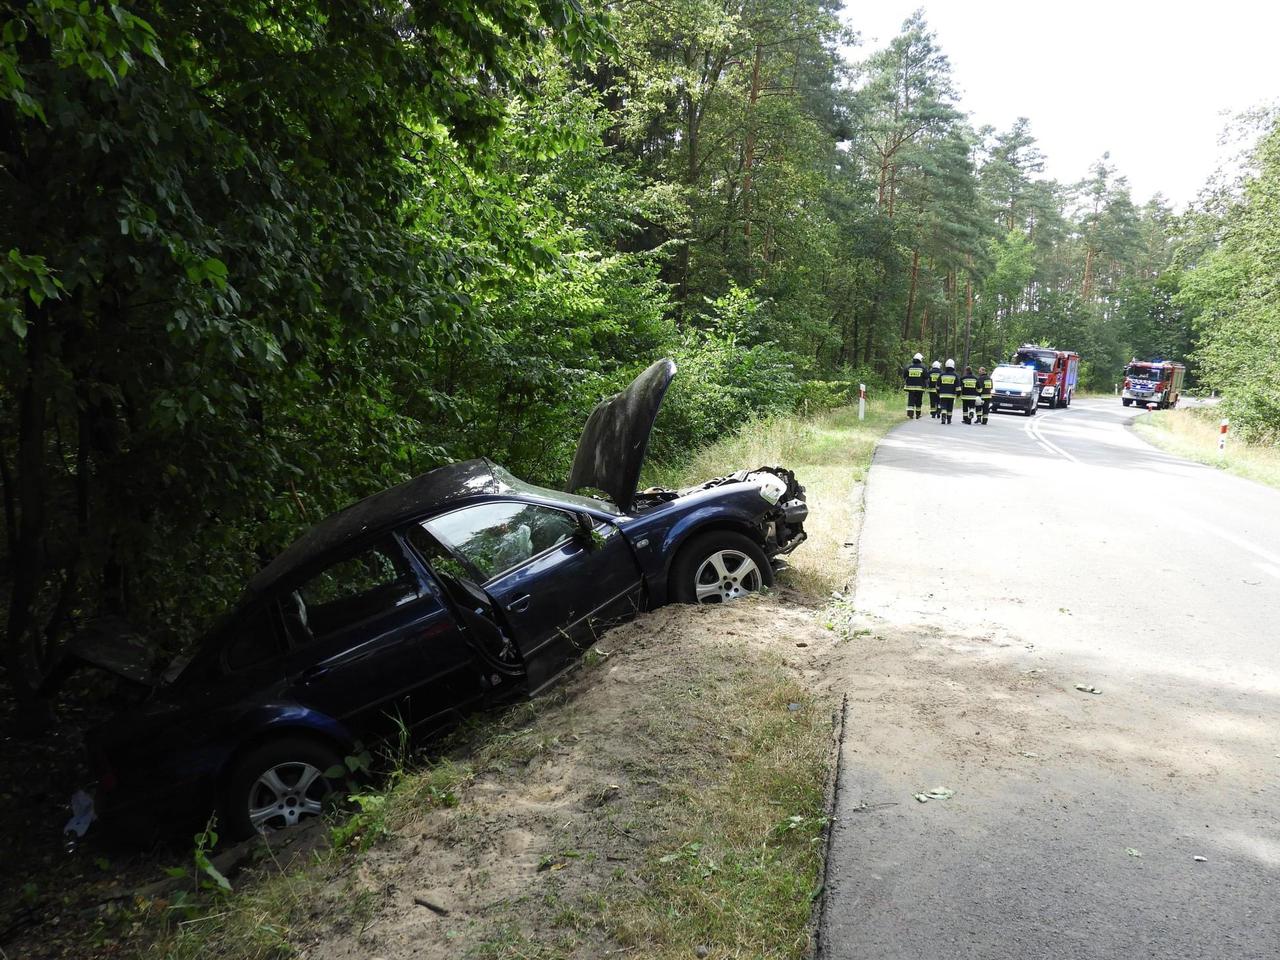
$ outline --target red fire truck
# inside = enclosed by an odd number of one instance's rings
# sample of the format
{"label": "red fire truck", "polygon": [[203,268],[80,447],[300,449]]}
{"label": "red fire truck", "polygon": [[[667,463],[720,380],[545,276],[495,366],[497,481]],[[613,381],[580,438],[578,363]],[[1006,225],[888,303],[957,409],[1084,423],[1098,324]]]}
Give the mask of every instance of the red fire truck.
{"label": "red fire truck", "polygon": [[1039,395],[1039,402],[1051,407],[1069,407],[1075,391],[1078,378],[1080,358],[1078,354],[1032,344],[1024,344],[1014,353],[1013,363],[1034,367],[1036,384]]}
{"label": "red fire truck", "polygon": [[1152,404],[1161,409],[1176,407],[1185,376],[1185,368],[1183,364],[1172,361],[1155,360],[1149,361],[1138,361],[1135,357],[1125,369],[1122,393],[1122,402],[1125,407],[1135,403],[1141,406]]}

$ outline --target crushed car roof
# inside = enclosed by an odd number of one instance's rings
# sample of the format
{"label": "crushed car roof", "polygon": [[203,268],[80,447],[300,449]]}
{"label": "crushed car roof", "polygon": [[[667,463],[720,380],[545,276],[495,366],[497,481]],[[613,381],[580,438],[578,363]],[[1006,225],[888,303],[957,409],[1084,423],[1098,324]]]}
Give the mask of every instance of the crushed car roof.
{"label": "crushed car roof", "polygon": [[316,523],[249,580],[245,592],[246,596],[257,595],[306,566],[312,561],[371,531],[391,528],[437,505],[472,496],[500,493],[506,487],[496,472],[501,469],[485,457],[443,466],[365,498]]}

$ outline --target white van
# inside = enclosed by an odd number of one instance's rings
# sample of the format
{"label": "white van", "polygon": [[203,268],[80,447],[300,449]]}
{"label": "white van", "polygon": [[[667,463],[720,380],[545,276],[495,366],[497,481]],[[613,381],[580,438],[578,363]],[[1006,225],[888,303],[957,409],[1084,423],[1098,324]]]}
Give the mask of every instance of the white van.
{"label": "white van", "polygon": [[999,364],[992,370],[993,389],[990,405],[991,411],[996,411],[1003,407],[1018,409],[1026,416],[1035,415],[1038,407],[1038,394],[1035,377],[1035,368],[1029,365]]}

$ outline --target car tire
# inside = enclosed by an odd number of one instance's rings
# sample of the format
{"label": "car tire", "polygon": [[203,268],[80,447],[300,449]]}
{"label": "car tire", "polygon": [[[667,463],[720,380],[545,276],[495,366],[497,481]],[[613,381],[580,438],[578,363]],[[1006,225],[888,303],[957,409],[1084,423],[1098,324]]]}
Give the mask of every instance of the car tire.
{"label": "car tire", "polygon": [[681,549],[672,566],[670,591],[675,602],[696,604],[726,602],[773,585],[774,579],[772,567],[760,546],[748,537],[735,532],[717,530],[698,535]]}
{"label": "car tire", "polygon": [[253,749],[237,762],[226,779],[220,818],[225,834],[232,839],[240,839],[293,826],[322,812],[324,801],[337,790],[338,784],[325,778],[324,773],[342,762],[337,752],[319,741],[304,737],[289,737],[269,741]]}
{"label": "car tire", "polygon": [[1122,405],[1125,407],[1129,407],[1133,403],[1132,399],[1128,398],[1122,398]]}

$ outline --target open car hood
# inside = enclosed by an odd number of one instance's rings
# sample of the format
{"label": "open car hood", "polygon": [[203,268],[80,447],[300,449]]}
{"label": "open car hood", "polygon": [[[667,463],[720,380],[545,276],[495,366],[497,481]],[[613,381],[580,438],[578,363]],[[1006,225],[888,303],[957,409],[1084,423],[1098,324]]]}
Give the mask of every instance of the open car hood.
{"label": "open car hood", "polygon": [[651,431],[663,399],[676,371],[676,363],[670,358],[653,363],[623,391],[599,403],[588,419],[578,444],[568,483],[568,493],[590,486],[606,493],[621,511],[629,511],[633,504]]}

